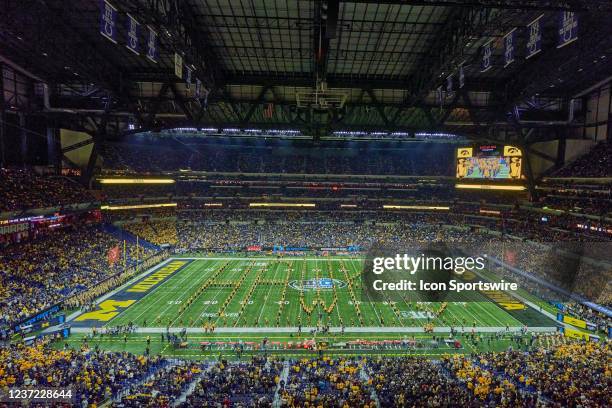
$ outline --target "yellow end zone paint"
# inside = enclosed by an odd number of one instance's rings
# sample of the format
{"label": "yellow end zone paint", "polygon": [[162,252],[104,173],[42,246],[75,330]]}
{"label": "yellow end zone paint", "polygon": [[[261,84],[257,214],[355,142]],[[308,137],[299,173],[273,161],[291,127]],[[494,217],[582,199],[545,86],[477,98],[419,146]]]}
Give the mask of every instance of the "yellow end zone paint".
{"label": "yellow end zone paint", "polygon": [[181,269],[181,268],[192,261],[189,260],[173,260],[143,279],[124,290],[118,292],[108,299],[101,302],[96,310],[82,314],[74,319],[74,322],[90,322],[85,324],[85,327],[92,325],[92,322],[108,322],[133,304],[144,297],[148,291],[157,286],[169,276]]}
{"label": "yellow end zone paint", "polygon": [[127,300],[123,301],[111,300],[107,300],[102,302],[98,305],[100,309],[80,315],[74,320],[77,321],[93,320],[100,321],[108,321],[121,312],[117,309],[125,309],[137,301],[135,300]]}
{"label": "yellow end zone paint", "polygon": [[483,294],[488,297],[507,311],[516,310],[526,310],[526,305],[519,301],[514,298],[506,293],[498,291],[482,291]]}
{"label": "yellow end zone paint", "polygon": [[182,261],[173,261],[159,270],[155,272],[148,277],[137,283],[125,291],[128,292],[137,292],[139,293],[146,292],[158,284],[166,278],[174,273],[188,262]]}
{"label": "yellow end zone paint", "polygon": [[[489,290],[484,290],[480,292],[507,311],[522,310],[528,309],[526,305],[510,295],[506,293],[501,291]],[[472,281],[477,277],[472,271],[467,271],[463,274],[462,278],[467,281]]]}

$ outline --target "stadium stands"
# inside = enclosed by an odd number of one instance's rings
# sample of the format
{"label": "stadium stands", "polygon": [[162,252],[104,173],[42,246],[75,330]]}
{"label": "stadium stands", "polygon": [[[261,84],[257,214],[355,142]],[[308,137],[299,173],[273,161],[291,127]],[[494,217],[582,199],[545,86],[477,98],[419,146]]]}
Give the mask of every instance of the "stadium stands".
{"label": "stadium stands", "polygon": [[284,407],[324,407],[427,406],[580,406],[601,407],[608,406],[610,381],[609,362],[612,351],[609,344],[564,341],[547,347],[535,342],[529,352],[509,350],[503,352],[445,356],[439,361],[416,357],[331,358],[327,357],[283,361],[264,357],[254,357],[249,361],[233,362],[225,360],[199,363],[135,355],[126,353],[92,351],[84,345],[83,351],[51,349],[45,342],[30,346],[9,346],[0,351],[0,387],[38,385],[53,387],[71,386],[78,396],[75,400],[78,406],[93,406],[109,400],[117,407],[152,407],[174,405],[189,407],[233,406],[238,407],[271,407],[274,400]]}
{"label": "stadium stands", "polygon": [[147,378],[141,383],[132,385],[127,389],[121,390],[122,397],[120,401],[115,403],[114,406],[124,408],[155,407],[168,406],[176,401],[183,393],[187,391],[187,387],[199,376],[203,369],[201,364],[183,361],[179,364],[169,364],[159,370],[155,371],[153,375]]}
{"label": "stadium stands", "polygon": [[79,203],[95,201],[93,197],[78,183],[65,177],[53,176],[41,176],[30,170],[22,169],[10,169],[0,168],[0,212],[7,211],[19,211],[34,208],[61,207]]}
{"label": "stadium stands", "polygon": [[[116,145],[108,145],[105,152],[105,169],[149,174],[165,171],[176,171],[183,169],[212,172],[305,174],[406,175],[452,175],[453,145],[422,145],[418,148],[369,149],[365,151],[355,151],[353,156],[348,156],[339,149],[323,149],[320,155],[313,157],[308,152],[300,153],[299,149],[288,153],[281,149],[266,146],[252,145],[197,144],[187,145],[177,143],[170,145],[147,146],[126,144]],[[355,160],[356,155],[361,156],[364,160]]]}
{"label": "stadium stands", "polygon": [[125,230],[136,236],[143,238],[149,242],[157,245],[166,244],[177,245],[176,222],[174,221],[159,221],[157,222],[146,222],[125,224]]}
{"label": "stadium stands", "polygon": [[72,393],[71,401],[77,406],[87,407],[97,406],[131,385],[146,378],[148,374],[167,364],[164,359],[126,353],[116,353],[93,351],[60,350],[52,349],[45,343],[41,342],[33,346],[12,345],[0,348],[0,390],[9,387],[51,387],[69,389]]}
{"label": "stadium stands", "polygon": [[199,381],[193,392],[180,407],[203,407],[214,406],[220,403],[228,406],[245,407],[266,407],[271,406],[280,379],[280,375],[283,367],[282,362],[270,360],[263,358],[254,358],[251,362],[230,364],[226,361],[221,361],[208,367]]}
{"label": "stadium stands", "polygon": [[[106,233],[98,226],[89,226],[74,229],[55,231],[35,240],[7,246],[0,253],[0,281],[2,285],[0,296],[0,327],[18,322],[57,303],[94,287],[123,270],[122,242]],[[136,261],[136,246],[129,244],[127,248],[127,265],[131,267]],[[152,253],[149,249],[140,247],[138,257],[142,260]],[[109,264],[109,253],[113,248],[117,248],[118,259]]]}
{"label": "stadium stands", "polygon": [[596,178],[601,177],[612,177],[612,144],[608,141],[602,141],[593,146],[590,152],[580,157],[566,166],[554,173],[555,177],[592,177]]}

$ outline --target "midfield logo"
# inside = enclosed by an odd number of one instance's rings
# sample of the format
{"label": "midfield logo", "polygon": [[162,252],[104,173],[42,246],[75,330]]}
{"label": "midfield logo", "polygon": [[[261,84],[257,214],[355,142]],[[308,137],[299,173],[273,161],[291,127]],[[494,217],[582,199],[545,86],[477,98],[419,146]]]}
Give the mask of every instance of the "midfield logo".
{"label": "midfield logo", "polygon": [[289,282],[289,286],[294,289],[299,291],[324,290],[331,290],[335,287],[336,289],[343,288],[347,286],[346,282],[337,279],[325,278],[320,278],[318,279],[300,280],[296,280]]}

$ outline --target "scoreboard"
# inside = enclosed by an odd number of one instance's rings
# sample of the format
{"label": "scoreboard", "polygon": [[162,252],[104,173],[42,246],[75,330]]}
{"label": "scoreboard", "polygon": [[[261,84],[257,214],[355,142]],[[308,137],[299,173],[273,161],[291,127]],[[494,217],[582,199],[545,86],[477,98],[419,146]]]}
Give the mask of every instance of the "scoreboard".
{"label": "scoreboard", "polygon": [[466,180],[470,179],[479,180],[520,180],[522,176],[522,152],[520,148],[508,145],[492,145],[491,144],[466,147],[461,147],[457,149],[456,165],[456,178]]}

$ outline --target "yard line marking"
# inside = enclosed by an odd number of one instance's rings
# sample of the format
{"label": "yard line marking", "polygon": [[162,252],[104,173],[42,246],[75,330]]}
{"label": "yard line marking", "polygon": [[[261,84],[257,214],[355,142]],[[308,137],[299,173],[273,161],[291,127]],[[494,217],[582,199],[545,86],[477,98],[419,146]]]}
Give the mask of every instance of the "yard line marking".
{"label": "yard line marking", "polygon": [[[368,291],[365,291],[367,295],[368,301],[378,320],[379,326],[383,327],[381,318],[376,307],[375,306],[375,302],[372,301]],[[356,273],[359,270],[355,268],[353,262],[352,261],[349,265]],[[363,287],[362,289],[362,295],[363,293]],[[365,315],[364,318],[365,320]]]}
{"label": "yard line marking", "polygon": [[[262,306],[260,309],[260,313],[257,319],[258,325],[266,305],[266,300],[272,287],[274,286],[270,285],[267,291],[266,292],[266,296],[264,297]],[[275,280],[280,266],[282,264],[279,262],[275,264],[276,266],[273,277],[273,280]]]}

